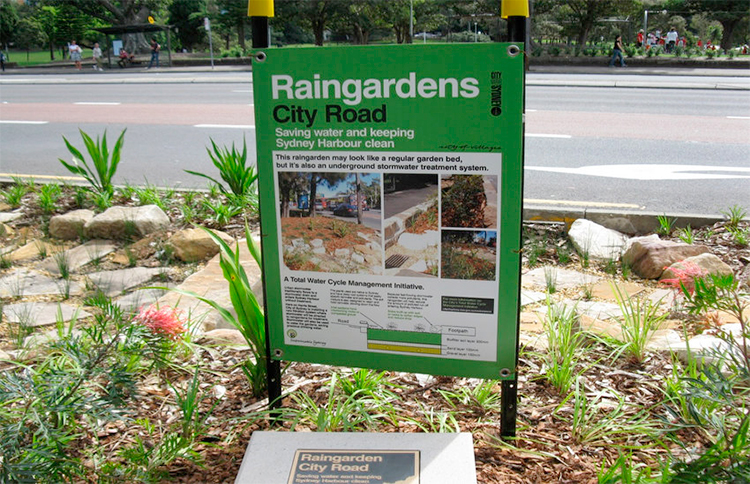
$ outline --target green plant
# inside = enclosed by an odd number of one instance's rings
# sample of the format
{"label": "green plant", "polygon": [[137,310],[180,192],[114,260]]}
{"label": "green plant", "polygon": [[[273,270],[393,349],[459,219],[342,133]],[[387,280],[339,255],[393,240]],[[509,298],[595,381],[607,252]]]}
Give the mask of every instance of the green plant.
{"label": "green plant", "polygon": [[437,390],[454,408],[460,405],[473,408],[483,413],[491,411],[495,411],[501,408],[501,394],[497,387],[497,381],[489,380],[483,380],[473,387],[469,386],[461,386],[457,391]]}
{"label": "green plant", "polygon": [[87,151],[91,159],[92,168],[80,152],[64,136],[63,138],[69,151],[73,156],[73,162],[69,163],[62,159],[58,160],[72,173],[83,177],[91,184],[94,189],[100,193],[104,192],[112,194],[113,190],[112,180],[117,170],[120,160],[122,146],[126,129],[122,131],[114,146],[110,157],[107,141],[106,129],[100,142],[98,135],[95,142],[88,134],[79,129]]}
{"label": "green plant", "polygon": [[227,194],[231,193],[236,196],[245,197],[252,195],[256,189],[257,174],[254,165],[248,165],[247,160],[247,153],[246,142],[243,137],[243,148],[241,152],[237,150],[233,142],[231,149],[217,146],[213,139],[210,139],[213,151],[207,148],[207,151],[214,165],[219,171],[221,178],[227,185],[228,189],[221,183],[212,177],[206,174],[189,170],[185,170],[187,173],[205,178],[209,180],[218,186],[222,193]]}
{"label": "green plant", "polygon": [[617,259],[611,257],[604,262],[601,268],[606,273],[612,276],[616,276],[618,272],[619,265]]}
{"label": "green plant", "polygon": [[54,254],[53,259],[58,270],[60,277],[65,280],[69,279],[71,274],[70,269],[70,263],[67,251],[61,251]]}
{"label": "green plant", "polygon": [[[209,230],[204,229],[219,247],[220,251],[220,264],[225,279],[229,284],[229,293],[236,316],[227,310],[217,302],[194,293],[175,289],[171,290],[197,298],[217,310],[224,320],[239,330],[250,347],[253,358],[246,360],[243,364],[242,369],[249,381],[254,394],[261,394],[266,388],[267,363],[266,356],[266,340],[265,323],[263,309],[253,292],[246,273],[240,262],[240,251],[239,246],[235,252],[218,236]],[[262,270],[260,248],[253,238],[247,225],[245,230],[247,249]]]}
{"label": "green plant", "polygon": [[546,266],[544,269],[545,284],[546,290],[548,294],[552,294],[556,292],[557,276],[557,270],[553,267]]}
{"label": "green plant", "polygon": [[100,211],[104,211],[112,206],[112,201],[113,197],[112,193],[104,191],[106,192],[98,192],[93,194],[92,200],[96,208]]}
{"label": "green plant", "polygon": [[225,225],[233,218],[241,214],[243,210],[242,206],[233,205],[224,203],[219,200],[213,202],[210,200],[204,200],[203,203],[205,207],[213,211],[213,218],[218,225]]}
{"label": "green plant", "polygon": [[345,238],[352,230],[352,226],[348,222],[344,222],[338,221],[334,219],[331,223],[331,227],[334,235],[340,238]]}
{"label": "green plant", "polygon": [[339,391],[338,378],[334,373],[328,386],[327,399],[323,402],[317,402],[306,393],[297,391],[290,396],[296,407],[282,410],[282,417],[286,420],[291,421],[291,428],[295,429],[297,425],[304,424],[319,432],[346,431],[359,431],[374,428],[376,422],[387,416],[383,411],[372,414],[369,408],[373,408],[377,411],[382,410],[376,402],[362,390],[358,390],[348,395]]}
{"label": "green plant", "polygon": [[53,212],[58,208],[58,200],[62,194],[62,190],[60,186],[56,184],[49,184],[45,185],[42,185],[39,192],[39,205],[45,215]]}
{"label": "green plant", "polygon": [[747,247],[750,243],[750,228],[741,229],[737,228],[732,231],[732,237],[735,244],[741,247]]}
{"label": "green plant", "polygon": [[657,234],[666,236],[670,235],[673,229],[676,219],[671,219],[665,214],[657,216],[657,220],[660,226],[657,229]]}
{"label": "green plant", "polygon": [[[574,441],[580,444],[600,445],[627,444],[639,435],[655,433],[656,427],[654,422],[649,420],[647,411],[641,410],[634,413],[630,411],[624,397],[613,391],[601,392],[594,395],[593,399],[589,400],[582,380],[578,379],[573,390],[561,403],[555,411],[558,415],[571,399],[573,400],[571,423],[571,435]],[[611,407],[614,402],[614,408]]]}
{"label": "green plant", "polygon": [[543,322],[544,330],[547,341],[547,351],[544,356],[545,364],[543,376],[561,395],[568,392],[574,380],[580,375],[581,371],[577,370],[577,363],[580,358],[580,353],[586,341],[585,334],[579,331],[579,322],[575,307],[568,307],[564,305],[556,305],[547,297],[547,311]]}
{"label": "green plant", "polygon": [[135,188],[135,195],[138,200],[138,205],[142,206],[149,205],[155,205],[164,210],[166,210],[166,205],[162,196],[158,188],[146,182],[146,185],[142,188]]}
{"label": "green plant", "polygon": [[403,418],[403,420],[414,425],[424,432],[429,433],[457,433],[461,431],[456,416],[453,412],[438,411],[433,407],[426,408],[421,402],[418,402],[419,414],[422,419],[410,417]]}
{"label": "green plant", "polygon": [[639,364],[644,361],[646,354],[646,346],[652,335],[666,318],[666,314],[659,315],[659,306],[651,301],[644,298],[632,297],[626,292],[622,291],[616,283],[612,283],[611,286],[617,303],[622,313],[621,321],[622,339],[626,351],[630,356],[632,360]]}
{"label": "green plant", "polygon": [[688,244],[693,244],[695,240],[694,234],[690,225],[688,224],[684,229],[679,230],[679,239]]}
{"label": "green plant", "polygon": [[12,208],[16,208],[20,207],[23,198],[29,191],[28,185],[20,180],[18,180],[6,190],[2,192],[2,195],[5,200]]}

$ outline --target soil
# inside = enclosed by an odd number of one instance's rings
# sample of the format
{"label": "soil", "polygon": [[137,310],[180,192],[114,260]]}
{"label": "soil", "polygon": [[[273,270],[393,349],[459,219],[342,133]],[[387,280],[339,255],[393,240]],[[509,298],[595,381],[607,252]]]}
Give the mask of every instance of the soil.
{"label": "soil", "polygon": [[[521,350],[519,364],[517,428],[515,438],[501,440],[499,401],[479,402],[464,392],[480,383],[472,379],[443,377],[418,378],[415,374],[388,372],[384,375],[396,397],[393,401],[397,423],[381,418],[372,426],[358,429],[380,432],[464,431],[473,434],[478,483],[487,484],[564,482],[569,483],[595,483],[602,467],[610,467],[620,455],[630,454],[634,462],[656,470],[669,453],[680,456],[700,452],[710,444],[706,433],[693,428],[676,426],[663,402],[662,383],[671,373],[672,363],[668,356],[651,353],[641,365],[616,354],[604,342],[592,340],[575,367],[584,372],[579,382],[590,399],[599,398],[603,406],[595,422],[618,416],[609,426],[616,430],[606,435],[576,431],[571,423],[574,404],[540,377],[544,370],[543,355],[527,348]],[[248,350],[211,344],[208,340],[198,340],[192,355],[178,367],[145,375],[138,383],[138,396],[128,407],[129,419],[108,424],[97,434],[82,421],[79,438],[70,445],[72,454],[82,459],[91,472],[76,482],[97,483],[101,477],[84,450],[98,445],[102,462],[121,462],[120,451],[142,438],[150,448],[160,439],[158,432],[171,427],[179,417],[167,380],[175,387],[185,387],[193,375],[184,368],[199,364],[203,368],[201,389],[208,397],[201,402],[199,414],[210,417],[195,449],[197,461],[179,458],[163,468],[168,477],[161,482],[196,483],[232,483],[236,477],[250,436],[254,430],[299,431],[321,431],[310,422],[300,422],[293,430],[291,418],[275,426],[268,420],[263,402],[254,397],[239,364],[249,356]],[[532,246],[542,241],[541,248],[537,249],[534,264],[581,265],[559,224],[527,224],[525,228],[524,262],[528,267]],[[283,387],[303,392],[322,407],[328,402],[328,387],[333,372],[346,373],[347,369],[292,362],[283,370]],[[737,272],[748,269],[750,248],[740,245],[725,222],[692,231],[697,243],[704,243]],[[284,237],[320,237],[330,251],[360,243],[355,229],[343,236],[334,234],[331,219],[284,219]],[[38,231],[50,217],[35,207],[33,193],[25,198],[23,220],[9,224],[17,230]],[[162,264],[157,248],[165,233],[132,245],[137,265]],[[663,422],[659,428],[624,429],[622,425],[642,411],[653,422]],[[221,227],[234,236],[244,233],[244,219],[239,216]],[[188,225],[176,204],[166,208],[172,220],[178,221],[169,232]],[[60,213],[77,207],[68,190],[55,211]],[[135,421],[148,418],[158,433],[149,437]],[[621,415],[616,415],[617,401],[614,391],[628,404]],[[285,408],[300,408],[292,398],[286,397],[281,404]],[[216,224],[208,214],[193,221],[209,225]],[[221,388],[226,390],[221,399],[213,398]],[[739,229],[750,230],[750,223],[741,222]],[[8,363],[0,362],[0,372],[9,369]],[[499,396],[499,383],[495,383],[493,395]],[[669,236],[676,241],[681,233],[675,232]],[[138,203],[132,199],[121,200],[125,204]],[[622,269],[618,269],[617,277],[623,278]]]}

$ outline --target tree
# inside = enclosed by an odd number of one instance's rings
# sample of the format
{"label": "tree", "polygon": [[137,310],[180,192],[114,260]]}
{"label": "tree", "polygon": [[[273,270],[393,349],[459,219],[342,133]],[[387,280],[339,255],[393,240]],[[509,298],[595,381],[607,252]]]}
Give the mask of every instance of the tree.
{"label": "tree", "polygon": [[191,51],[194,45],[201,42],[205,37],[206,32],[203,19],[206,11],[206,4],[205,0],[174,0],[168,7],[169,16],[168,23],[174,26],[177,38],[181,47]]}
{"label": "tree", "polygon": [[750,18],[750,3],[746,0],[674,0],[667,5],[672,10],[681,10],[696,14],[704,13],[710,19],[720,22],[723,28],[721,46],[724,51],[732,47],[732,39],[736,27],[744,20]]}
{"label": "tree", "polygon": [[306,178],[302,173],[296,172],[281,172],[278,174],[279,178],[279,190],[281,206],[280,208],[281,218],[289,217],[290,203],[293,197],[304,191],[306,186]]}
{"label": "tree", "polygon": [[582,47],[586,44],[590,33],[595,26],[599,24],[600,20],[605,17],[617,15],[634,8],[634,0],[570,0],[559,7],[558,12],[558,21],[564,25],[569,25],[568,29],[572,35],[576,35],[578,45]]}
{"label": "tree", "polygon": [[9,0],[3,0],[0,4],[0,49],[7,49],[8,44],[12,41],[15,29],[19,21],[19,15],[15,4]]}
{"label": "tree", "polygon": [[238,43],[241,49],[245,50],[246,25],[249,18],[247,15],[248,4],[247,0],[216,0],[216,4],[219,10],[218,20],[226,26],[236,30]]}
{"label": "tree", "polygon": [[360,0],[353,2],[348,2],[342,9],[342,13],[339,19],[344,30],[350,30],[355,44],[364,45],[369,42],[369,37],[373,30],[384,25],[378,8],[379,0]]}
{"label": "tree", "polygon": [[26,50],[27,54],[27,62],[29,59],[29,53],[31,49],[39,46],[43,46],[46,38],[38,22],[30,16],[22,19],[17,23],[14,39],[15,47],[19,49]]}
{"label": "tree", "polygon": [[322,46],[324,41],[324,33],[328,24],[341,13],[342,5],[341,0],[295,0],[291,2],[286,2],[297,11],[298,17],[302,23],[306,24],[311,28],[315,41],[315,45]]}

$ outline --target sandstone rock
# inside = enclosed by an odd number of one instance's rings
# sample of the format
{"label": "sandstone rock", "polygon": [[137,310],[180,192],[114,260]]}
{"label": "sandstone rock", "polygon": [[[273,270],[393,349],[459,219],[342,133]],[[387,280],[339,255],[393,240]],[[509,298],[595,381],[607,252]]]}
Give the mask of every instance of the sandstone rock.
{"label": "sandstone rock", "polygon": [[16,262],[28,260],[36,258],[46,254],[53,254],[64,250],[64,247],[37,240],[33,240],[9,254],[9,260]]}
{"label": "sandstone rock", "polygon": [[93,211],[85,209],[71,211],[65,214],[52,217],[49,224],[49,232],[50,236],[56,238],[64,240],[78,240],[84,233],[84,227],[95,215]]}
{"label": "sandstone rock", "polygon": [[676,262],[665,269],[660,279],[674,279],[676,276],[674,269],[685,269],[685,263],[690,263],[694,264],[703,270],[706,274],[727,275],[732,275],[733,272],[730,266],[725,263],[718,257],[709,253],[704,253],[697,256],[689,257],[682,261]]}
{"label": "sandstone rock", "polygon": [[[179,231],[168,239],[168,243],[174,250],[174,256],[178,259],[185,262],[194,262],[203,260],[216,255],[219,251],[219,247],[205,230],[198,228],[192,228]],[[224,241],[230,245],[234,241],[230,235],[220,231],[212,231]]]}
{"label": "sandstone rock", "polygon": [[542,267],[538,267],[523,275],[522,278],[522,284],[528,286],[534,286],[542,288],[546,288],[546,280],[547,276],[546,272],[554,277],[556,289],[570,289],[582,286],[596,283],[602,278],[572,270],[556,268]]}
{"label": "sandstone rock", "polygon": [[570,240],[580,255],[587,255],[592,260],[600,260],[604,261],[613,260],[618,260],[625,248],[627,237],[616,231],[607,228],[585,219],[577,219],[571,226],[568,233]]}
{"label": "sandstone rock", "polygon": [[669,266],[674,263],[709,251],[708,247],[667,241],[656,241],[642,240],[633,243],[623,256],[623,263],[629,265],[635,274],[642,278],[651,279],[656,279],[660,277],[664,271],[664,268]]}
{"label": "sandstone rock", "polygon": [[247,346],[247,342],[239,330],[225,328],[227,329],[214,329],[203,334],[202,339],[222,344],[234,346]]}
{"label": "sandstone rock", "polygon": [[87,238],[122,239],[133,237],[140,237],[167,227],[170,221],[166,214],[156,205],[148,205],[139,207],[112,207],[91,219],[84,227],[84,233]]}
{"label": "sandstone rock", "polygon": [[[235,314],[229,293],[228,284],[224,277],[219,262],[221,256],[215,255],[202,270],[191,275],[175,289],[191,292],[215,301],[222,307]],[[190,319],[192,323],[200,322],[206,332],[218,328],[234,328],[230,324],[225,322],[218,312],[208,305],[193,297],[184,295],[171,290],[157,301],[158,306],[169,306],[181,309]],[[260,269],[248,251],[245,240],[241,240],[236,244],[240,249],[240,263],[245,270],[250,284],[258,300],[262,305],[262,294],[261,273]]]}
{"label": "sandstone rock", "polygon": [[734,352],[739,357],[739,351],[717,336],[706,334],[700,334],[690,339],[687,343],[683,341],[673,343],[669,345],[669,349],[674,352],[683,363],[688,363],[689,357],[696,359],[700,362],[715,361],[718,355],[729,355]]}
{"label": "sandstone rock", "polygon": [[15,234],[15,230],[6,224],[4,223],[0,223],[0,237],[7,238],[11,237]]}

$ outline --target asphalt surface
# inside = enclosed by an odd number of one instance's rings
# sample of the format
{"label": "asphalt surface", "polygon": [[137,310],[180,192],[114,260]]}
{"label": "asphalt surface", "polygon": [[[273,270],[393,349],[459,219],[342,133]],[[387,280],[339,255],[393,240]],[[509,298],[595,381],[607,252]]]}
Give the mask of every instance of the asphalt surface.
{"label": "asphalt surface", "polygon": [[[732,68],[695,68],[660,66],[651,67],[563,66],[531,66],[526,77],[526,84],[530,86],[569,86],[623,88],[693,89],[750,91],[750,69]],[[111,69],[101,73],[92,71],[88,65],[79,73],[71,66],[20,68],[7,69],[0,74],[0,84],[80,84],[85,83],[110,84],[189,83],[228,83],[247,82],[251,75],[251,66],[185,66],[165,67],[149,70],[142,68]],[[662,213],[636,213],[613,210],[594,210],[538,209],[534,207],[524,207],[524,219],[530,220],[571,222],[577,218],[587,218],[620,231],[628,233],[647,233],[657,228],[656,216]],[[695,214],[669,214],[678,218],[678,226],[690,223],[693,228],[715,222],[717,218]],[[224,74],[216,77],[208,75],[213,72]]]}

